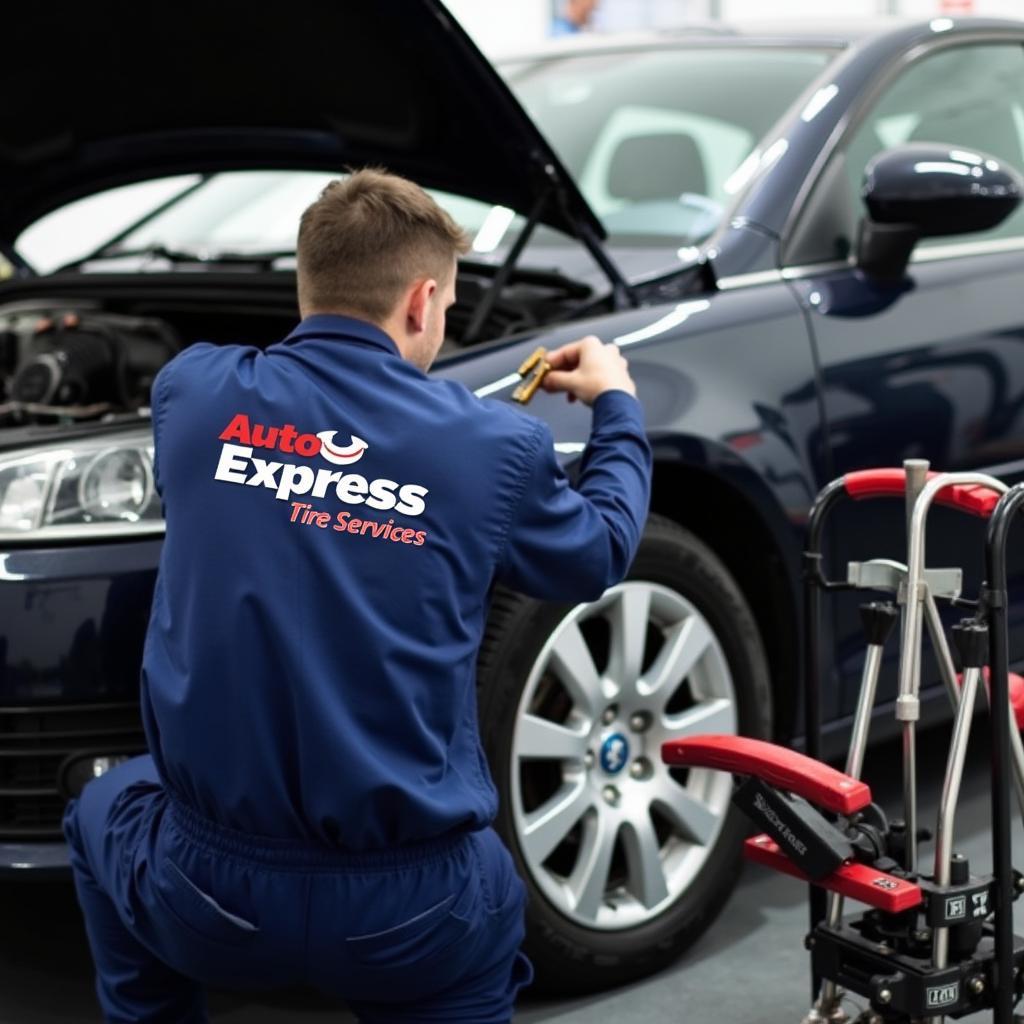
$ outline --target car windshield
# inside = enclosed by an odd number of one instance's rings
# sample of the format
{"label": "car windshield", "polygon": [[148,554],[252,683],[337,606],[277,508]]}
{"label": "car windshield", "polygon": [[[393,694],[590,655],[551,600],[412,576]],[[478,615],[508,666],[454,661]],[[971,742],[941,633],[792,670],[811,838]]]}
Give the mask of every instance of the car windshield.
{"label": "car windshield", "polygon": [[[499,70],[560,157],[608,232],[611,244],[658,247],[692,245],[711,235],[745,178],[741,166],[773,124],[832,59],[833,51],[764,47],[709,45],[551,56],[505,63]],[[118,204],[118,194],[92,197],[56,211],[27,230],[17,242],[18,251],[42,272],[98,251],[108,257],[138,253],[169,257],[192,254],[199,256],[293,253],[298,216],[335,173],[299,171],[234,171],[203,177],[178,176],[162,189],[151,183],[114,191],[133,195],[133,202]],[[433,193],[471,235],[475,253],[493,253],[509,242],[524,222],[510,210],[442,192]],[[104,208],[102,236],[89,239],[89,205]],[[565,238],[552,230],[537,230],[531,246],[565,245]],[[138,194],[155,196],[156,207],[140,212]],[[59,239],[78,239],[80,251],[61,250]],[[110,225],[116,223],[119,233],[111,238]],[[74,232],[63,229],[73,216]]]}

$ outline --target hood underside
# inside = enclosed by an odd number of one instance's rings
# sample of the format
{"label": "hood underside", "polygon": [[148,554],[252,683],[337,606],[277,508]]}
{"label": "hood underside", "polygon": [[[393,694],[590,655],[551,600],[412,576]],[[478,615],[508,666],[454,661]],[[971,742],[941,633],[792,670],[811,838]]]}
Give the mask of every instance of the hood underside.
{"label": "hood underside", "polygon": [[557,158],[498,75],[438,0],[301,0],[280,6],[228,1],[143,4],[101,0],[75,4],[60,0],[56,4],[20,5],[7,23],[5,54],[8,99],[0,112],[0,240],[9,244],[27,224],[72,199],[127,182],[179,173],[258,168],[312,168],[337,170],[377,164],[431,187],[529,213],[547,192],[539,220],[573,235],[583,228],[603,238],[603,229]]}

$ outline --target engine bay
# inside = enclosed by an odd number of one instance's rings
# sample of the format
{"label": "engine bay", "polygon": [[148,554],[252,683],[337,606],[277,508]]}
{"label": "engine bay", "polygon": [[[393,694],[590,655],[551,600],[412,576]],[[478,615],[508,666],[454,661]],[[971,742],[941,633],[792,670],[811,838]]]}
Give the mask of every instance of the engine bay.
{"label": "engine bay", "polygon": [[149,405],[149,392],[158,370],[183,347],[178,333],[167,321],[152,317],[132,317],[89,309],[68,308],[64,309],[0,311],[0,365],[3,371],[3,400],[0,404],[0,425],[95,419],[116,412],[134,412]]}
{"label": "engine bay", "polygon": [[[262,348],[284,338],[298,322],[293,274],[243,274],[206,269],[200,274],[66,274],[8,283],[0,289],[0,428],[108,422],[147,416],[151,384],[162,366],[185,347],[197,341],[252,344]],[[449,311],[447,336],[440,357],[457,354],[472,345],[501,340],[596,310],[590,287],[552,272],[522,271],[490,298],[483,319],[476,314],[493,281],[494,268],[460,267],[457,304]]]}

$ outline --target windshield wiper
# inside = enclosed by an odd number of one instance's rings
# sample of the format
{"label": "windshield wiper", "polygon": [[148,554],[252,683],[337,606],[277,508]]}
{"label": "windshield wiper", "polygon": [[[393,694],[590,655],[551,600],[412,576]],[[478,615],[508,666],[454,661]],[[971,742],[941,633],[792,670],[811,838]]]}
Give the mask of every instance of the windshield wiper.
{"label": "windshield wiper", "polygon": [[251,253],[231,251],[211,252],[171,248],[160,243],[149,246],[92,254],[64,264],[57,268],[56,273],[75,270],[90,263],[142,258],[146,257],[165,260],[173,264],[197,263],[205,265],[242,264],[268,267],[279,259],[294,256],[294,250],[260,251]]}

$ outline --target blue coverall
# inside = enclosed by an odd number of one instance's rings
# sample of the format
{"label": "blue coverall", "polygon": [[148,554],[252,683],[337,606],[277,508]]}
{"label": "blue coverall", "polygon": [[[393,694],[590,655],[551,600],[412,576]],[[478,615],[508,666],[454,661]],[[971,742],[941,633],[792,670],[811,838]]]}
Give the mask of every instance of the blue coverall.
{"label": "blue coverall", "polygon": [[549,599],[591,600],[624,575],[635,553],[648,506],[651,459],[638,400],[620,390],[594,401],[592,434],[575,490],[556,463],[549,427],[505,403],[478,400],[460,384],[430,378],[405,359],[385,332],[360,320],[317,314],[269,349],[196,343],[164,367],[153,386],[155,473],[168,523],[143,656],[142,705],[150,755],[129,761],[88,785],[64,822],[106,1019],[114,1022],[205,1021],[204,986],[253,989],[306,984],[347,1000],[362,1021],[505,1022],[532,969],[522,954],[524,887],[491,827],[497,800],[478,735],[474,668],[493,582]]}

